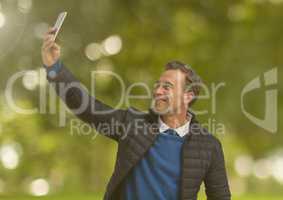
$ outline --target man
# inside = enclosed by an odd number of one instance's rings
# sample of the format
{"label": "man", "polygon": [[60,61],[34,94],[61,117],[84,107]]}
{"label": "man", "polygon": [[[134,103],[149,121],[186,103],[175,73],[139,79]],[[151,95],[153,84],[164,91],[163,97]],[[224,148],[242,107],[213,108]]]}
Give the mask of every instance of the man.
{"label": "man", "polygon": [[50,29],[45,35],[42,50],[43,64],[47,70],[49,82],[54,86],[57,93],[67,105],[79,118],[97,128],[102,124],[109,124],[113,123],[121,125],[128,129],[97,130],[118,143],[118,149],[114,172],[107,187],[106,193],[104,197],[105,200],[175,200],[179,199],[186,200],[195,200],[202,181],[205,184],[207,199],[212,200],[230,200],[231,196],[226,173],[223,152],[220,142],[198,123],[193,113],[187,111],[198,95],[200,88],[200,79],[193,70],[182,63],[177,61],[168,63],[164,71],[155,85],[153,92],[153,105],[147,114],[132,108],[124,109],[113,109],[88,94],[70,72],[64,66],[60,60],[60,47],[52,39],[54,30]]}

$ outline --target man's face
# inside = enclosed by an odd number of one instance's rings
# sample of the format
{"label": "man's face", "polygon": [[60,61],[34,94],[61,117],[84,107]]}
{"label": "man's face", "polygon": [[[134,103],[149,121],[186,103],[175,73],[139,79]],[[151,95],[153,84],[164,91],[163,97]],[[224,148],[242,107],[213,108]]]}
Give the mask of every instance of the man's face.
{"label": "man's face", "polygon": [[170,114],[182,112],[186,112],[188,102],[189,101],[191,96],[192,99],[191,93],[185,92],[185,75],[182,71],[178,70],[168,70],[164,72],[163,72],[160,77],[159,79],[155,84],[153,91],[153,98],[152,107],[155,112],[159,114]]}

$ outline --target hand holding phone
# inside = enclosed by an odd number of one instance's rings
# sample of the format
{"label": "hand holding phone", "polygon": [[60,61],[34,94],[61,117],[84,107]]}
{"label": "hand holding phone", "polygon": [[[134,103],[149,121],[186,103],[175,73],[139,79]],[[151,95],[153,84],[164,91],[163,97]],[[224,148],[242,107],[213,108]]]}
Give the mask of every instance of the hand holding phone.
{"label": "hand holding phone", "polygon": [[56,61],[60,58],[61,50],[60,52],[60,47],[55,41],[58,34],[65,18],[67,14],[67,12],[63,12],[59,14],[59,15],[54,26],[47,31],[44,36],[41,51],[43,64],[48,67],[49,67],[53,66]]}

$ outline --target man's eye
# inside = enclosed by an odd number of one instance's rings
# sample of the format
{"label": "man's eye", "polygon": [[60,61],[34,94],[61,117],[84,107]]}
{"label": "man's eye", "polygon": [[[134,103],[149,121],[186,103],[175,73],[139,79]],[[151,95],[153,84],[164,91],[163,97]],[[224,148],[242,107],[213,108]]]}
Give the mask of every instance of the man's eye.
{"label": "man's eye", "polygon": [[172,87],[171,86],[170,84],[165,84],[164,83],[163,88],[167,90]]}
{"label": "man's eye", "polygon": [[163,89],[168,90],[171,86],[169,84],[165,84],[157,83],[155,84],[154,85],[154,89],[158,89],[156,88],[162,87]]}
{"label": "man's eye", "polygon": [[164,85],[163,88],[167,90],[171,87],[168,85]]}

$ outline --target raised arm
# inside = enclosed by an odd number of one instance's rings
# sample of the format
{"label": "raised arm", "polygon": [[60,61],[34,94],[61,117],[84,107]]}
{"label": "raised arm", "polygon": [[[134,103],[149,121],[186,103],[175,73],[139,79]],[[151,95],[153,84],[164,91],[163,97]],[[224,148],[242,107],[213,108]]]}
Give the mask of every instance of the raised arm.
{"label": "raised arm", "polygon": [[89,94],[82,86],[79,82],[74,76],[64,65],[60,60],[60,56],[61,52],[60,47],[53,39],[54,29],[49,29],[49,31],[45,34],[41,51],[43,64],[47,71],[47,78],[51,85],[55,88],[56,92],[69,108],[72,110],[75,115],[85,122],[89,124],[99,132],[117,141],[122,137],[121,129],[114,126],[122,127],[124,124],[124,122],[127,112],[126,110],[118,109],[114,109],[98,100],[94,97],[89,95]]}

